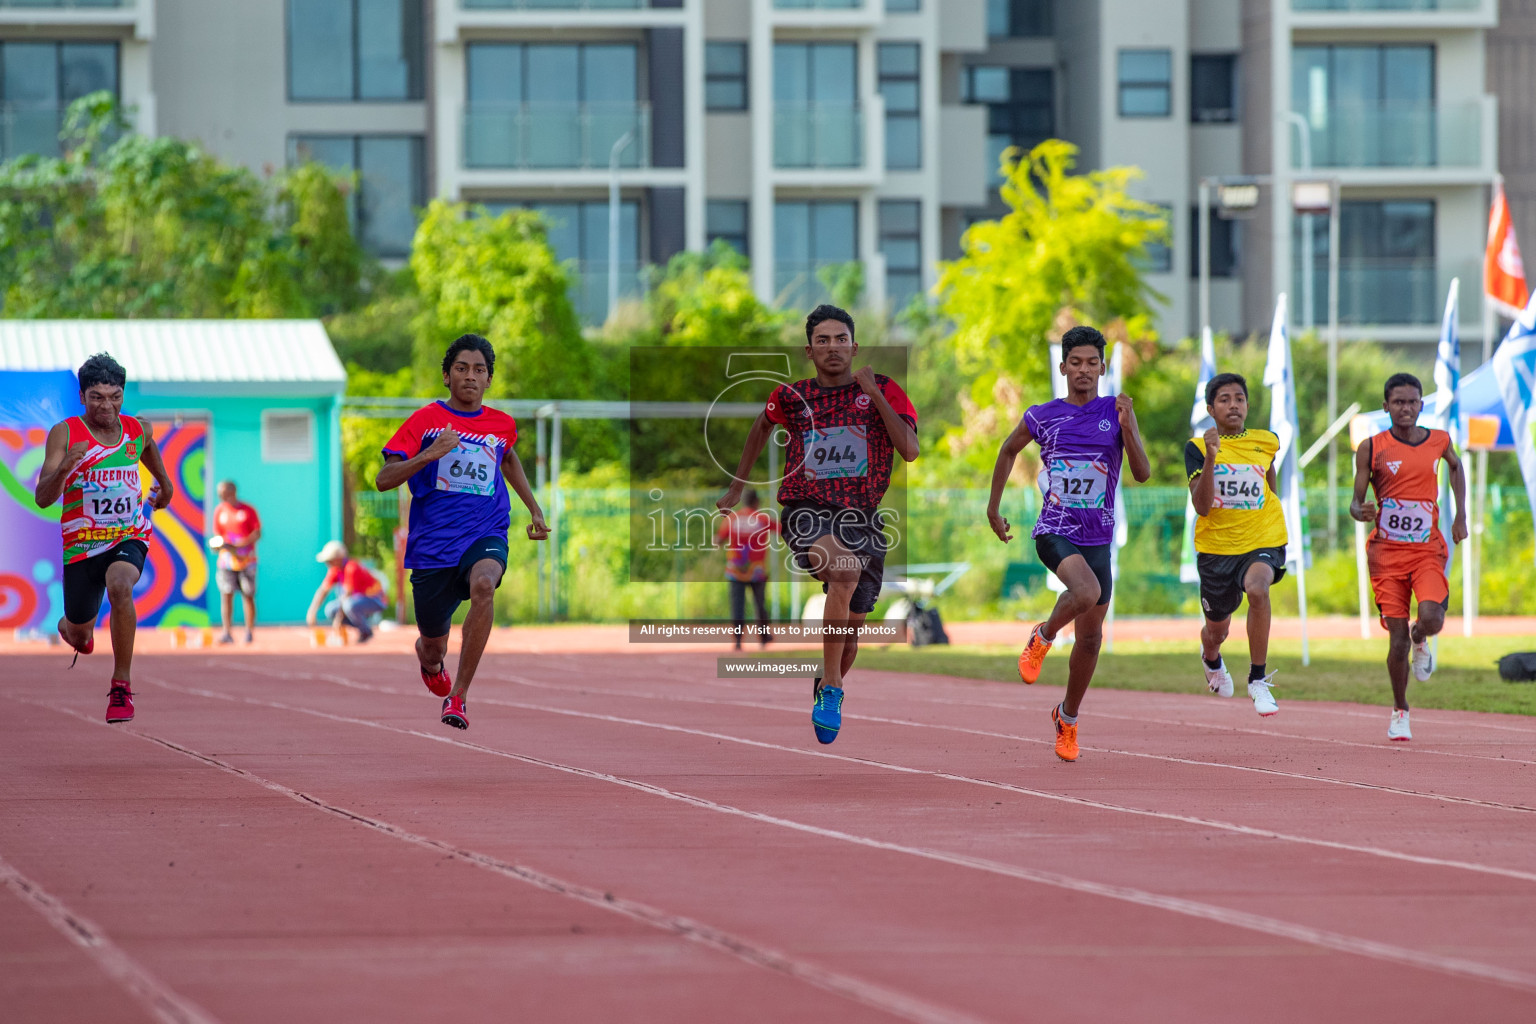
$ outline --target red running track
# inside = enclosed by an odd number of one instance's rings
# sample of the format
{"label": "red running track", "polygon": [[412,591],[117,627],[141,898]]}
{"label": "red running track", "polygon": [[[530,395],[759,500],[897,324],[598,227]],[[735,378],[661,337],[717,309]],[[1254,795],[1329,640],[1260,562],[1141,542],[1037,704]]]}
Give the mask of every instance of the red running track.
{"label": "red running track", "polygon": [[1296,702],[1261,720],[1246,701],[1095,689],[1084,704],[1082,760],[1070,766],[1053,758],[1046,714],[1057,690],[874,672],[852,677],[842,738],[830,748],[813,742],[806,682],[714,680],[714,652],[646,652],[489,654],[470,696],[470,731],[447,730],[406,654],[148,654],[136,665],[138,718],[127,727],[102,724],[106,693],[58,655],[6,655],[0,717],[0,1017],[8,1022],[679,1021],[1525,1021],[1536,1020],[1536,720],[1419,710],[1411,746],[1388,745],[1383,710]]}

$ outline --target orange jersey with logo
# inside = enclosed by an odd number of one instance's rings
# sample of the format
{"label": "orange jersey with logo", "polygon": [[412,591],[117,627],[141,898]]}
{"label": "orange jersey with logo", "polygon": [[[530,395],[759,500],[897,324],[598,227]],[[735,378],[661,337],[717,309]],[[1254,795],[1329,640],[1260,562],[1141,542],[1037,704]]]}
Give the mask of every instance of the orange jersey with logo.
{"label": "orange jersey with logo", "polygon": [[1412,551],[1436,550],[1443,561],[1445,554],[1445,541],[1439,530],[1438,482],[1438,463],[1450,450],[1451,442],[1447,431],[1430,429],[1424,440],[1417,444],[1409,444],[1398,439],[1390,430],[1379,433],[1369,439],[1370,449],[1371,485],[1375,493],[1378,512],[1376,525],[1369,538],[1369,545]]}
{"label": "orange jersey with logo", "polygon": [[65,481],[61,522],[65,563],[73,563],[103,552],[128,539],[148,540],[152,532],[148,509],[143,502],[139,463],[144,443],[142,427],[137,417],[121,416],[122,437],[113,446],[101,443],[78,416],[67,420],[69,446],[84,441],[90,446],[83,460]]}

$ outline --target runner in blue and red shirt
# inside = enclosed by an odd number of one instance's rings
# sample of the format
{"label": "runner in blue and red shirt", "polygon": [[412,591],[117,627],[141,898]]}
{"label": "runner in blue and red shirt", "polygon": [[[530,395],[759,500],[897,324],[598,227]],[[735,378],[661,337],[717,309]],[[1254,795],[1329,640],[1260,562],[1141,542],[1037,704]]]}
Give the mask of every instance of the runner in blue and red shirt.
{"label": "runner in blue and red shirt", "polygon": [[1067,397],[1029,408],[1001,447],[994,471],[987,513],[990,527],[1005,544],[1012,539],[1008,521],[1000,513],[1001,495],[1019,452],[1033,440],[1041,446],[1043,505],[1033,533],[1040,561],[1066,586],[1047,621],[1036,626],[1018,662],[1021,679],[1029,685],[1038,679],[1042,663],[1059,630],[1074,622],[1075,641],[1070,659],[1066,697],[1052,712],[1058,758],[1073,762],[1078,757],[1077,714],[1096,667],[1104,622],[1112,589],[1111,550],[1115,528],[1115,496],[1123,459],[1128,458],[1133,477],[1140,483],[1150,478],[1151,471],[1129,395],[1099,396],[1099,383],[1106,370],[1104,336],[1092,327],[1080,326],[1068,330],[1061,341],[1061,371],[1068,383]]}
{"label": "runner in blue and red shirt", "polygon": [[854,372],[852,363],[857,351],[853,318],[839,307],[823,304],[806,317],[807,353],[817,370],[816,377],[776,387],[753,425],[731,487],[716,505],[724,512],[736,508],[746,479],[777,426],[786,429],[785,473],[776,496],[783,507],[780,533],[795,555],[797,565],[821,581],[827,596],[823,616],[824,676],[814,680],[813,728],[820,743],[833,743],[840,729],[844,679],[857,654],[857,632],[880,595],[887,542],[877,513],[890,481],[894,453],[909,462],[917,458],[916,412],[900,385],[866,365]]}
{"label": "runner in blue and red shirt", "polygon": [[[510,518],[509,484],[530,512],[529,540],[546,540],[549,531],[514,448],[518,431],[513,417],[481,403],[494,373],[495,352],[486,338],[467,333],[450,344],[442,362],[443,380],[451,395],[414,412],[383,447],[385,463],[375,481],[381,493],[407,483],[412,497],[404,565],[409,568],[419,636],[416,645],[422,679],[432,694],[443,698],[442,722],[460,729],[468,728],[465,698],[492,627],[494,594],[506,569]],[[445,664],[452,616],[465,599],[471,604],[461,632],[461,652],[456,677],[450,679]]]}

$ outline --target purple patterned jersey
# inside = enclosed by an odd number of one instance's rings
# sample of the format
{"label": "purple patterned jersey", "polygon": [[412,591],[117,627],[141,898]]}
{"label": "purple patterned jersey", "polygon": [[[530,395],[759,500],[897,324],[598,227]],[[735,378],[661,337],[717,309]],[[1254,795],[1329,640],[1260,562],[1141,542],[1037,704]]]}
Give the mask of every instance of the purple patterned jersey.
{"label": "purple patterned jersey", "polygon": [[1113,540],[1115,495],[1123,461],[1124,445],[1113,396],[1100,396],[1081,406],[1059,399],[1027,409],[1023,420],[1042,450],[1042,510],[1031,535],[1058,535],[1080,546],[1106,545]]}

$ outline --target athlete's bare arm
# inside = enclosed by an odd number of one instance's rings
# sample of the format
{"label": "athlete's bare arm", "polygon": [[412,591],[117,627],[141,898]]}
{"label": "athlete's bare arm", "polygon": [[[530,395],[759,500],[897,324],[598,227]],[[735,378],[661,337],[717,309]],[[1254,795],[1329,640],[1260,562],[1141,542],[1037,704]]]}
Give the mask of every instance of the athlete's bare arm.
{"label": "athlete's bare arm", "polygon": [[549,537],[549,529],[545,522],[542,510],[529,484],[524,470],[514,449],[509,446],[501,463],[501,472],[511,488],[515,491],[530,513],[531,521],[525,529],[530,540],[543,540]]}
{"label": "athlete's bare arm", "polygon": [[419,470],[452,451],[459,441],[459,435],[449,427],[436,437],[433,442],[414,457],[406,459],[396,454],[385,454],[385,464],[376,476],[376,489],[381,492],[392,490],[409,480]]}
{"label": "athlete's bare arm", "polygon": [[49,507],[60,499],[67,479],[84,458],[89,449],[89,443],[81,441],[73,445],[68,444],[69,430],[67,422],[60,422],[51,428],[46,441],[44,462],[40,470],[34,496],[38,508]]}
{"label": "athlete's bare arm", "polygon": [[140,417],[143,443],[140,460],[149,470],[156,482],[158,489],[149,502],[154,510],[162,510],[168,506],[175,492],[174,484],[166,471],[158,445],[152,435],[150,424]]}
{"label": "athlete's bare arm", "polygon": [[1214,471],[1207,472],[1214,464],[1216,455],[1220,450],[1220,436],[1218,430],[1214,427],[1207,430],[1204,435],[1205,453],[1205,464],[1189,482],[1192,504],[1197,514],[1202,517],[1208,515],[1214,503],[1215,496]]}
{"label": "athlete's bare arm", "polygon": [[914,428],[896,412],[876,381],[873,369],[867,365],[857,370],[854,376],[862,391],[869,396],[883,423],[897,453],[907,462],[913,462],[919,455],[918,439]]}
{"label": "athlete's bare arm", "polygon": [[1452,527],[1452,542],[1458,544],[1465,540],[1469,534],[1466,513],[1466,486],[1464,465],[1455,450],[1453,444],[1448,444],[1444,456],[1448,466],[1450,486],[1455,500],[1455,514]]}
{"label": "athlete's bare arm", "polygon": [[1130,395],[1123,394],[1116,396],[1116,409],[1122,430],[1126,454],[1133,478],[1139,483],[1145,483],[1150,479],[1151,471],[1150,461],[1146,453],[1133,408],[1133,401]]}
{"label": "athlete's bare arm", "polygon": [[1009,523],[1000,513],[1001,497],[1018,455],[1034,438],[1023,417],[1002,444],[994,469],[987,511],[988,522],[994,533],[1005,543],[1012,540]]}
{"label": "athlete's bare arm", "polygon": [[1356,474],[1354,484],[1353,498],[1350,507],[1350,515],[1359,522],[1374,523],[1377,517],[1376,502],[1367,500],[1367,496],[1371,477],[1371,446],[1368,440],[1358,447],[1355,454]]}
{"label": "athlete's bare arm", "polygon": [[744,447],[744,451],[731,483],[724,494],[717,502],[717,508],[723,511],[730,511],[740,503],[747,476],[752,470],[770,438],[775,425],[768,419],[765,411],[760,413],[751,428]]}

